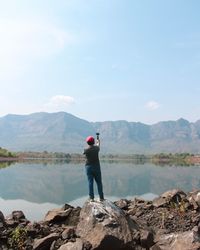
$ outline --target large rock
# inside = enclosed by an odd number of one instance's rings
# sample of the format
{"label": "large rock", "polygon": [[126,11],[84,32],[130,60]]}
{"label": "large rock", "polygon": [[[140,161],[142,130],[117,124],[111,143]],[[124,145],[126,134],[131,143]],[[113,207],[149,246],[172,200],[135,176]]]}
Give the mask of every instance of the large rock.
{"label": "large rock", "polygon": [[65,220],[70,213],[71,213],[72,209],[70,208],[66,210],[64,210],[61,208],[55,208],[55,209],[48,211],[44,219],[44,221],[53,223],[57,223]]}
{"label": "large rock", "polygon": [[77,233],[83,240],[88,241],[92,244],[92,249],[103,249],[108,250],[127,249],[136,249],[132,247],[134,243],[133,240],[133,233],[138,232],[139,228],[136,222],[132,221],[126,217],[125,213],[118,207],[110,201],[106,200],[102,203],[98,202],[91,202],[87,201],[84,205],[81,211],[80,216],[80,221],[77,227]]}
{"label": "large rock", "polygon": [[27,225],[29,222],[26,218],[23,212],[24,211],[13,211],[10,215],[6,216],[5,223],[6,221],[6,225],[14,228],[15,227],[19,224],[23,225]]}
{"label": "large rock", "polygon": [[59,234],[55,233],[52,233],[45,237],[40,239],[35,239],[34,242],[33,246],[33,250],[49,250],[51,245],[53,241],[59,238]]}
{"label": "large rock", "polygon": [[23,211],[13,211],[11,215],[13,219],[13,220],[20,221],[24,221],[22,220],[26,219],[24,214]]}
{"label": "large rock", "polygon": [[199,241],[196,237],[196,232],[190,231],[182,233],[178,233],[163,235],[165,234],[157,236],[157,242],[154,246],[149,249],[154,250],[198,250],[200,249],[200,245]]}
{"label": "large rock", "polygon": [[155,207],[159,207],[166,206],[171,203],[174,204],[179,204],[186,196],[186,194],[181,190],[177,189],[173,189],[173,190],[166,191],[166,192],[162,194],[158,197],[153,200],[153,204]]}
{"label": "large rock", "polygon": [[195,191],[188,193],[188,199],[191,205],[193,205],[194,209],[196,209],[200,207],[200,190],[195,190]]}
{"label": "large rock", "polygon": [[63,223],[69,225],[75,226],[78,224],[80,211],[81,210],[79,207],[75,208],[67,204],[66,204],[61,208],[56,208],[49,211],[48,212],[45,217],[44,220],[45,222],[54,223]]}

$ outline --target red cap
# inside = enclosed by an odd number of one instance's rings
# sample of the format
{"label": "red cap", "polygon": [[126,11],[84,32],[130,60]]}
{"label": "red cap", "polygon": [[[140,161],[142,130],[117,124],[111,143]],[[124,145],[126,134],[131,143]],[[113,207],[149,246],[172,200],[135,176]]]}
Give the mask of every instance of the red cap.
{"label": "red cap", "polygon": [[89,135],[86,139],[86,142],[92,144],[94,144],[95,140],[94,137],[90,136]]}

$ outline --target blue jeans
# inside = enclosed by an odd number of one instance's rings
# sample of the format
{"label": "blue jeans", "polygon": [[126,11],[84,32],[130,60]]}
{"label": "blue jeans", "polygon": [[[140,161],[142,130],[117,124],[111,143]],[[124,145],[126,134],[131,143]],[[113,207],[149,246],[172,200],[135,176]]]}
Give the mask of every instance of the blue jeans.
{"label": "blue jeans", "polygon": [[103,188],[102,182],[101,173],[100,165],[86,165],[85,167],[88,180],[89,190],[89,195],[91,199],[94,199],[94,189],[93,184],[95,179],[96,185],[97,183],[97,188],[100,199],[104,199]]}

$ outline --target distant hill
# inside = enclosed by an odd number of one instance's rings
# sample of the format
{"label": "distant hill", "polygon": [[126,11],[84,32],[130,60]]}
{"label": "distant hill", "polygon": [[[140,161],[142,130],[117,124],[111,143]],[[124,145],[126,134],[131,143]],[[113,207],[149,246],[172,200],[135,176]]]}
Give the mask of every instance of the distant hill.
{"label": "distant hill", "polygon": [[94,122],[89,122],[64,112],[50,113],[41,112],[28,115],[14,115],[10,114],[0,118],[0,147],[6,148],[13,151],[44,151],[74,153],[82,153],[85,142],[85,138],[89,135],[95,135],[96,132],[100,132],[101,143],[102,145],[101,149],[102,153],[135,153],[144,154],[165,152],[178,153],[184,152],[195,153],[200,153],[200,120],[194,123],[192,123],[182,118],[176,121],[163,121],[152,125],[148,125],[138,122],[116,121]]}

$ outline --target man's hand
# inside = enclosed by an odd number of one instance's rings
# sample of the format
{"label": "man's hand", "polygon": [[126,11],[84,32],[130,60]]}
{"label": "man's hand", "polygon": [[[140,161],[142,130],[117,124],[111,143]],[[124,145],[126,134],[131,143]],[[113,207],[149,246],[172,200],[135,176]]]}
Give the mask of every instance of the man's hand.
{"label": "man's hand", "polygon": [[100,147],[100,139],[97,139],[96,144],[96,145]]}

